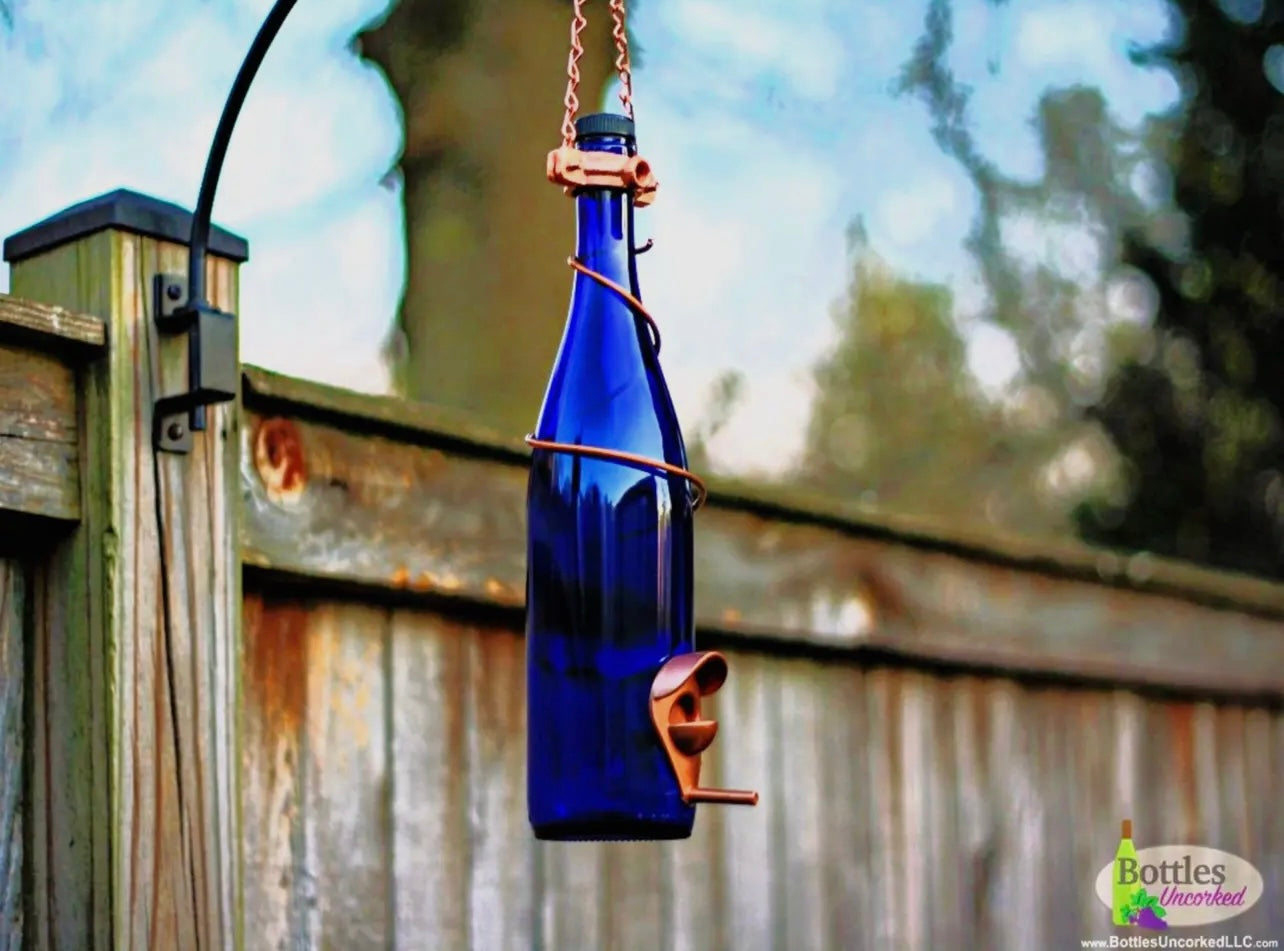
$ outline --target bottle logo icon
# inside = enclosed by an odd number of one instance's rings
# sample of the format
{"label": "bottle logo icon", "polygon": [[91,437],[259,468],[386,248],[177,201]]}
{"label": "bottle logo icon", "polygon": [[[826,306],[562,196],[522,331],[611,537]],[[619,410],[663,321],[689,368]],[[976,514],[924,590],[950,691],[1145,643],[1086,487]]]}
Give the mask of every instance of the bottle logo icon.
{"label": "bottle logo icon", "polygon": [[1096,896],[1109,908],[1114,926],[1156,930],[1209,924],[1243,914],[1262,896],[1264,884],[1261,874],[1249,861],[1223,850],[1198,845],[1164,845],[1137,849],[1132,839],[1132,821],[1124,819],[1114,859],[1099,871],[1095,881]]}

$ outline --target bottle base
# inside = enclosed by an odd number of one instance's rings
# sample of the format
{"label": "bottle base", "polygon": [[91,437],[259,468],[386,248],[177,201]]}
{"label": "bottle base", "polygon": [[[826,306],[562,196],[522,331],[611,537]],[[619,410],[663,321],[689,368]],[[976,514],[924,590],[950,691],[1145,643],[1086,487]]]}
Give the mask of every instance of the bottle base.
{"label": "bottle base", "polygon": [[692,824],[679,822],[668,823],[651,820],[635,820],[612,818],[597,820],[562,821],[532,825],[535,838],[542,841],[581,842],[599,842],[677,840],[690,838],[692,831]]}

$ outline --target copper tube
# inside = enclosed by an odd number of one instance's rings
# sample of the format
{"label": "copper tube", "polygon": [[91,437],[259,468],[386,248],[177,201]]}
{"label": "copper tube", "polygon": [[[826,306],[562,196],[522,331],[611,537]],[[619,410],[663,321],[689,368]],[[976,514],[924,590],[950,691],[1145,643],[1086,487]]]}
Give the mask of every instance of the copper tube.
{"label": "copper tube", "polygon": [[686,801],[690,803],[697,803],[701,802],[721,804],[757,806],[759,795],[756,791],[697,788],[689,791],[686,796]]}

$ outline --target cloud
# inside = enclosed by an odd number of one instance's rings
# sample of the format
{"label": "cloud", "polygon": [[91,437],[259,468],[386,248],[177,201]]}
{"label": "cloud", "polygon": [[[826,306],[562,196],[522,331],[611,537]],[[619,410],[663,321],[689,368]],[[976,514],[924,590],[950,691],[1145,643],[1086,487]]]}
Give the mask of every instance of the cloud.
{"label": "cloud", "polygon": [[884,192],[878,201],[875,222],[880,234],[901,247],[911,246],[932,236],[946,219],[963,212],[955,187],[951,180],[943,175],[932,175],[907,186]]}
{"label": "cloud", "polygon": [[770,13],[730,0],[683,0],[670,5],[674,30],[723,63],[728,70],[743,75],[760,75],[768,71],[795,94],[805,99],[827,99],[837,91],[845,52],[832,32],[826,30],[818,15],[823,9],[781,5]]}
{"label": "cloud", "polygon": [[249,363],[366,392],[388,392],[389,379],[381,354],[404,278],[405,265],[400,194],[378,189],[342,214],[327,216],[323,225],[288,240],[268,244],[242,269],[240,317],[243,359]]}
{"label": "cloud", "polygon": [[1045,80],[1029,89],[1036,96],[1046,84],[1067,85],[1074,83],[1098,86],[1107,94],[1113,112],[1128,124],[1137,124],[1146,114],[1167,109],[1176,101],[1179,90],[1175,79],[1167,69],[1140,66],[1129,61],[1129,45],[1147,46],[1163,40],[1169,29],[1169,6],[1156,0],[1132,0],[1128,3],[1107,3],[1100,0],[1060,0],[1056,2],[1021,7],[1014,42],[1018,67],[1042,75]]}

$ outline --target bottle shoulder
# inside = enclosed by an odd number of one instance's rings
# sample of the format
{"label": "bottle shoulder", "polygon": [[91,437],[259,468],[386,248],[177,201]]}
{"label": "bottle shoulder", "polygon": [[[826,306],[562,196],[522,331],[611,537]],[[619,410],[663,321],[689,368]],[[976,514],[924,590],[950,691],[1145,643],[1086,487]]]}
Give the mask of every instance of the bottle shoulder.
{"label": "bottle shoulder", "polygon": [[679,423],[666,382],[643,325],[636,315],[613,294],[609,298],[591,292],[576,296],[538,421],[536,435],[540,438],[648,455],[675,464],[686,464]]}

